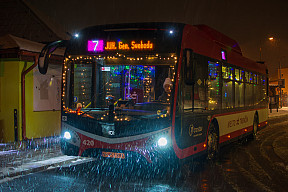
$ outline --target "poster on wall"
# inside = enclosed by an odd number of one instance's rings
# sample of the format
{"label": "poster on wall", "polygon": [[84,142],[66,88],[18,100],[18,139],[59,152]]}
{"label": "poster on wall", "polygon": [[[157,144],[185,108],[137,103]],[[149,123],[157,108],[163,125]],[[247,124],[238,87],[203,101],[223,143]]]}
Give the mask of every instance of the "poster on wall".
{"label": "poster on wall", "polygon": [[57,65],[50,65],[48,69],[47,74],[43,75],[38,71],[38,67],[34,68],[33,71],[33,111],[49,111],[60,110],[61,108],[61,69],[62,71],[61,66]]}

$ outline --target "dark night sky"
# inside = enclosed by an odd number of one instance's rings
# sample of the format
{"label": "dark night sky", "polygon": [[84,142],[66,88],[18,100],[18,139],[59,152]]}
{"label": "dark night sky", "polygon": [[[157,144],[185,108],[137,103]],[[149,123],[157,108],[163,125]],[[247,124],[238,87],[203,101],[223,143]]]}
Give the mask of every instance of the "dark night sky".
{"label": "dark night sky", "polygon": [[[244,56],[254,60],[259,60],[260,54],[260,46],[262,49],[262,58],[267,64],[271,75],[275,73],[280,61],[282,66],[288,67],[288,50],[287,46],[288,38],[288,26],[287,22],[288,16],[288,1],[282,0],[267,1],[253,0],[216,0],[133,0],[107,0],[103,1],[95,0],[61,0],[30,0],[32,5],[47,16],[54,22],[60,25],[67,31],[73,33],[80,29],[91,25],[117,23],[136,22],[165,21],[179,22],[191,24],[205,24],[227,35],[236,40],[240,44]],[[268,36],[275,36],[275,43],[268,41]]]}

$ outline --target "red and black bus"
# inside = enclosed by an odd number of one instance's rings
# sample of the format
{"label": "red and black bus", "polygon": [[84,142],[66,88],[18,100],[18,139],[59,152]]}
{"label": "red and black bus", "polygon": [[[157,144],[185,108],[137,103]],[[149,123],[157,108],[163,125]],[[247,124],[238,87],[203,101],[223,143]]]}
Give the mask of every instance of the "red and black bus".
{"label": "red and black bus", "polygon": [[66,47],[62,79],[61,146],[63,153],[69,155],[97,157],[101,159],[117,159],[121,161],[139,161],[151,164],[164,160],[172,163],[171,159],[183,160],[206,153],[209,159],[213,159],[220,146],[243,137],[250,135],[255,137],[259,129],[267,124],[268,112],[267,87],[267,69],[264,64],[255,62],[244,57],[237,42],[223,34],[205,25],[192,25],[177,23],[155,23],[120,24],[89,27],[79,32],[78,36],[68,41],[59,41],[46,46],[40,55],[39,66],[40,72],[45,73],[48,65],[50,56],[57,47]]}

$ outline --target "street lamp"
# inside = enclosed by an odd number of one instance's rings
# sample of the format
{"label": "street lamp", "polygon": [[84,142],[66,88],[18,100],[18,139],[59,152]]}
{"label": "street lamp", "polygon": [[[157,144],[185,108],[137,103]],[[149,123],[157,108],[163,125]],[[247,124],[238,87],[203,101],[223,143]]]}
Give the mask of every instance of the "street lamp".
{"label": "street lamp", "polygon": [[[260,46],[259,50],[260,54],[260,63],[262,60],[262,44],[260,40]],[[275,43],[275,41],[274,36],[273,38],[272,36],[268,38],[268,40]]]}

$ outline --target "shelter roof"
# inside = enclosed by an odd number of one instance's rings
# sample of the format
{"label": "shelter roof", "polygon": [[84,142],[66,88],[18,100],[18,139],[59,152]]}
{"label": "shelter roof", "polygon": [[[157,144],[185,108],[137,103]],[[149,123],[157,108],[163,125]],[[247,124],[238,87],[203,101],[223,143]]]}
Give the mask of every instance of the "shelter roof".
{"label": "shelter roof", "polygon": [[[32,41],[14,36],[14,35],[9,34],[1,37],[0,38],[0,49],[11,49],[16,48],[20,50],[32,52],[40,53],[45,44],[40,43]],[[64,49],[58,49],[53,53],[56,55],[64,55]]]}

